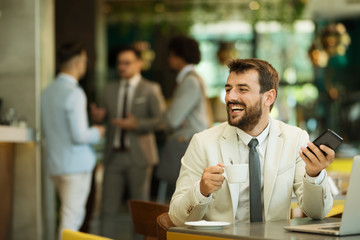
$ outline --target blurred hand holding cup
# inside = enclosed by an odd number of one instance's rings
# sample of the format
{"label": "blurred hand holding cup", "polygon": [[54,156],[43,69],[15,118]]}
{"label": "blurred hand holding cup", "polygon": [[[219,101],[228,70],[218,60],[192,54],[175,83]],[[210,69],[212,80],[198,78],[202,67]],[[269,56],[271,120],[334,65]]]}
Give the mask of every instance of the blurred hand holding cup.
{"label": "blurred hand holding cup", "polygon": [[231,165],[226,165],[224,166],[226,174],[226,177],[229,183],[245,183],[248,177],[248,164],[233,164]]}

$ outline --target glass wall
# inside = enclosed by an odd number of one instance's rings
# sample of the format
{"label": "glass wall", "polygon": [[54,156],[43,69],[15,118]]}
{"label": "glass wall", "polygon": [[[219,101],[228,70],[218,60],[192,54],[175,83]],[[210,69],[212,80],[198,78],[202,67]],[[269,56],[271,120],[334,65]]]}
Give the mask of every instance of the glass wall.
{"label": "glass wall", "polygon": [[254,26],[244,22],[222,22],[214,24],[195,24],[191,30],[191,34],[200,42],[202,54],[202,60],[197,69],[204,78],[207,84],[207,91],[208,97],[223,100],[224,96],[224,87],[228,74],[228,70],[223,58],[248,58],[255,57],[269,61],[278,71],[281,81],[278,99],[275,107],[272,112],[273,117],[295,125],[299,125],[313,132],[316,127],[316,122],[312,119],[306,119],[302,116],[298,116],[296,109],[297,105],[304,105],[308,106],[313,105],[318,96],[317,90],[313,83],[314,73],[311,61],[308,57],[307,52],[312,42],[315,27],[312,21],[299,21],[292,25],[283,25],[278,22],[273,21],[271,22],[259,22]]}
{"label": "glass wall", "polygon": [[[319,43],[319,39],[331,23],[327,22],[316,22],[304,20],[291,24],[284,24],[274,21],[259,21],[254,25],[239,21],[208,24],[194,24],[191,29],[191,35],[201,43],[202,60],[197,69],[204,79],[207,85],[207,95],[212,100],[215,117],[215,121],[226,121],[226,112],[221,110],[224,106],[218,104],[224,100],[224,87],[228,73],[224,59],[257,57],[268,61],[279,71],[280,81],[279,94],[274,108],[271,114],[275,118],[307,130],[311,139],[315,139],[323,131],[328,128],[332,129],[344,137],[344,143],[341,147],[344,151],[353,155],[359,152],[360,135],[358,135],[360,118],[360,90],[358,78],[359,66],[359,60],[355,57],[359,47],[355,44],[351,44],[348,48],[338,50],[340,54],[333,54],[327,53],[327,59],[320,65],[312,61],[309,54],[315,43]],[[343,24],[347,27],[352,43],[360,37],[358,32],[360,25],[357,21],[348,20]]]}

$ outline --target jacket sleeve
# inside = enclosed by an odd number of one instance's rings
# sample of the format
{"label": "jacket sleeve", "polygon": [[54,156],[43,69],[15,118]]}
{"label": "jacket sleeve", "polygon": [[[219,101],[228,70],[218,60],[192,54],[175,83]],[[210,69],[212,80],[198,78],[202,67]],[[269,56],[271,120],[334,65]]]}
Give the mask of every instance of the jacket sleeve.
{"label": "jacket sleeve", "polygon": [[97,143],[100,139],[100,134],[98,130],[94,127],[89,127],[87,116],[86,107],[86,97],[84,93],[81,89],[76,89],[71,92],[66,100],[65,106],[66,110],[68,123],[71,133],[72,141],[76,144],[88,144]]}
{"label": "jacket sleeve", "polygon": [[178,87],[175,94],[174,98],[171,104],[165,113],[164,120],[167,126],[172,129],[175,129],[179,127],[192,110],[197,103],[201,100],[203,94],[202,92],[201,85],[198,79],[194,75],[190,75],[188,78],[184,79],[182,83]]}
{"label": "jacket sleeve", "polygon": [[313,219],[321,219],[325,218],[330,211],[333,205],[333,199],[328,183],[327,177],[325,177],[323,181],[320,185],[315,185],[308,182],[304,177],[303,180],[304,184],[303,201],[301,205],[303,212],[309,217]]}
{"label": "jacket sleeve", "polygon": [[181,161],[182,163],[179,176],[176,185],[176,189],[171,200],[170,204],[169,215],[173,223],[177,226],[182,226],[187,221],[192,221],[201,220],[204,216],[206,212],[208,205],[210,201],[205,203],[200,204],[196,198],[195,193],[195,184],[193,183],[198,183],[201,178],[203,171],[208,165],[205,156],[204,150],[201,144],[201,141],[197,138],[197,134],[195,134],[191,141],[187,150],[184,156]]}
{"label": "jacket sleeve", "polygon": [[[296,172],[294,186],[294,192],[297,197],[299,206],[305,214],[309,217],[313,219],[323,219],[328,214],[331,209],[333,204],[333,200],[328,183],[327,175],[319,185],[313,184],[307,181],[305,177],[306,172],[305,169],[305,163],[302,159],[298,153],[296,168]],[[308,141],[308,137],[307,133],[303,130],[303,135],[301,143],[302,147],[306,145]]]}

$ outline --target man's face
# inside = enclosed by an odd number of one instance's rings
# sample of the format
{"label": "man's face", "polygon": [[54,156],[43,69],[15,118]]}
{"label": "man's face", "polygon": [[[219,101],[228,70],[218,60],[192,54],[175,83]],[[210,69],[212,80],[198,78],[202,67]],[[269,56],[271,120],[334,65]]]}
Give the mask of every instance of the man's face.
{"label": "man's face", "polygon": [[141,72],[141,68],[142,64],[140,59],[138,59],[133,51],[129,50],[130,51],[124,51],[118,54],[117,59],[117,70],[121,78],[127,79],[131,78],[137,74]]}
{"label": "man's face", "polygon": [[225,101],[226,101],[228,117],[228,121],[230,125],[235,126],[245,131],[251,131],[258,124],[260,120],[263,115],[263,94],[260,93],[260,88],[257,71],[253,70],[249,70],[244,73],[239,73],[231,72],[227,80],[227,83],[225,87],[226,91]]}
{"label": "man's face", "polygon": [[182,58],[181,58],[175,54],[171,51],[170,51],[168,59],[169,65],[171,69],[175,71],[179,71],[181,68],[182,67],[181,62],[183,61]]}

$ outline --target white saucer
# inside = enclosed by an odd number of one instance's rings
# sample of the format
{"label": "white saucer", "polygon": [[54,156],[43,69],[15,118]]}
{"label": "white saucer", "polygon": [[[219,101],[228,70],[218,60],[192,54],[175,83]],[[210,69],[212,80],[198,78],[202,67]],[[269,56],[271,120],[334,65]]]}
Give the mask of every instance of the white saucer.
{"label": "white saucer", "polygon": [[195,229],[199,229],[214,230],[222,229],[223,226],[226,226],[231,224],[228,222],[215,221],[211,221],[201,220],[202,221],[197,221],[185,222],[185,225],[190,226]]}

